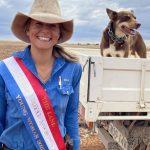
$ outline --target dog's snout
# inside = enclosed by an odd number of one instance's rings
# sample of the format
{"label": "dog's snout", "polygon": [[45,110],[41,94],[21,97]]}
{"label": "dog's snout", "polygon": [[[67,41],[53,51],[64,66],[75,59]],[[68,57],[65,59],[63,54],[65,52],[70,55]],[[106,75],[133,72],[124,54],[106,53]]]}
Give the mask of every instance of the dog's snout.
{"label": "dog's snout", "polygon": [[138,23],[136,25],[136,29],[138,29],[141,25],[142,24]]}

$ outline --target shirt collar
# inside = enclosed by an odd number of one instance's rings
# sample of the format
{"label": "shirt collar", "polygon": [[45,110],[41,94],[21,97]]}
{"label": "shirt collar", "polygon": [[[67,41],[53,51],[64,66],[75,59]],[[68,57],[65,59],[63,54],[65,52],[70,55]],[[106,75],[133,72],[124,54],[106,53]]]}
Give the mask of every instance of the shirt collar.
{"label": "shirt collar", "polygon": [[35,65],[30,52],[30,48],[31,46],[30,45],[28,46],[24,49],[21,51],[16,52],[11,55],[17,57],[18,57],[22,59],[23,62],[26,66],[33,74],[37,76],[37,72],[35,66]]}
{"label": "shirt collar", "polygon": [[[32,58],[30,51],[31,46],[30,45],[28,46],[22,51],[16,52],[11,55],[17,57],[18,57],[22,59],[24,64],[25,64],[28,69],[37,77],[38,77],[38,76],[35,65],[34,60]],[[54,63],[53,66],[51,77],[59,70],[64,66],[66,62],[64,58],[60,57],[56,58]]]}

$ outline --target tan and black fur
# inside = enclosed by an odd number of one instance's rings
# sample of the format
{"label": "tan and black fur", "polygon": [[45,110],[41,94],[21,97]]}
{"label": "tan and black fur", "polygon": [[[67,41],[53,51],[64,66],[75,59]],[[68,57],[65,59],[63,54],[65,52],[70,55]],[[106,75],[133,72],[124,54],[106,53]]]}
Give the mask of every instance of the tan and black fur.
{"label": "tan and black fur", "polygon": [[[139,32],[135,31],[135,30],[139,28],[141,24],[138,23],[135,16],[134,15],[133,11],[122,11],[118,12],[108,9],[106,9],[108,15],[110,19],[110,21],[108,25],[104,31],[103,32],[103,33],[100,45],[101,53],[102,56],[109,57],[137,57],[146,58],[146,47],[143,39]],[[107,33],[110,31],[112,33]]]}

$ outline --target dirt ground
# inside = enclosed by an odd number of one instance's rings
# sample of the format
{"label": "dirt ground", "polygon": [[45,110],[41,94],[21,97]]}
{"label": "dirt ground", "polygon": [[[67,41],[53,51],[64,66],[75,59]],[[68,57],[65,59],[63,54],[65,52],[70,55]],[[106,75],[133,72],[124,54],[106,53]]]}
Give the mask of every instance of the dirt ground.
{"label": "dirt ground", "polygon": [[87,129],[87,128],[80,127],[80,133],[81,141],[81,145],[80,150],[106,150],[104,146],[101,142],[100,139],[97,134],[92,132],[92,131]]}

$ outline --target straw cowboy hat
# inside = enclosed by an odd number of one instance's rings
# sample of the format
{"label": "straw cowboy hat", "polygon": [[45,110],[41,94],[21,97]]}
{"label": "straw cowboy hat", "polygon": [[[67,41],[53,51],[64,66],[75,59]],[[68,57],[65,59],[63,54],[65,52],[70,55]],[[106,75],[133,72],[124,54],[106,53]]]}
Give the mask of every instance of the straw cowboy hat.
{"label": "straw cowboy hat", "polygon": [[32,6],[31,11],[27,14],[26,14],[19,12],[16,15],[12,23],[12,28],[11,26],[12,31],[16,37],[25,42],[30,43],[30,41],[26,33],[26,28],[25,26],[28,19],[30,18],[41,22],[53,24],[54,23],[58,23],[62,24],[61,29],[61,36],[58,41],[58,43],[62,43],[70,39],[72,35],[73,31],[73,20],[65,20],[61,15],[61,14],[58,2],[57,0],[34,0],[34,2]]}

